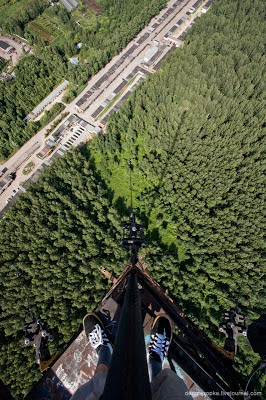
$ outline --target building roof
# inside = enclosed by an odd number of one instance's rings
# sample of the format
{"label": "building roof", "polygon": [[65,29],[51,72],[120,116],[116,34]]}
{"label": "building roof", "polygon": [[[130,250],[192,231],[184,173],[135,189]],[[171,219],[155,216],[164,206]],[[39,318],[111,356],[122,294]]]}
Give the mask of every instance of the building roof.
{"label": "building roof", "polygon": [[0,48],[6,51],[7,51],[8,48],[11,47],[9,44],[1,40],[0,41]]}
{"label": "building roof", "polygon": [[31,113],[30,113],[25,117],[24,121],[28,122],[29,121],[40,113],[56,96],[60,94],[60,92],[68,86],[69,82],[70,81],[66,80],[62,83],[47,96],[40,104],[33,109]]}
{"label": "building roof", "polygon": [[214,1],[215,0],[210,0],[203,6],[202,11],[204,13],[206,13],[211,6]]}
{"label": "building roof", "polygon": [[15,50],[15,48],[7,43],[3,41],[0,40],[0,48],[6,52],[8,52],[12,50]]}
{"label": "building roof", "polygon": [[71,11],[75,8],[74,7],[71,3],[66,0],[60,0],[63,5],[70,11]]}
{"label": "building roof", "polygon": [[76,7],[79,5],[78,1],[74,0],[67,0],[71,3],[72,3],[73,6]]}
{"label": "building roof", "polygon": [[68,59],[71,63],[71,64],[75,66],[78,65],[79,61],[78,57],[71,57],[73,58],[68,58]]}
{"label": "building roof", "polygon": [[95,126],[89,123],[81,118],[75,114],[74,115],[74,119],[73,117],[72,121],[77,123],[81,126],[85,128],[88,132],[95,133],[99,133],[101,132],[101,128],[97,126]]}
{"label": "building roof", "polygon": [[146,52],[144,56],[144,61],[146,61],[146,62],[150,60],[151,59],[153,55],[155,55],[158,50],[158,48],[159,47],[155,46],[153,47]]}
{"label": "building roof", "polygon": [[170,36],[165,39],[171,42],[175,43],[175,44],[180,46],[181,45],[185,43],[181,40],[173,36]]}

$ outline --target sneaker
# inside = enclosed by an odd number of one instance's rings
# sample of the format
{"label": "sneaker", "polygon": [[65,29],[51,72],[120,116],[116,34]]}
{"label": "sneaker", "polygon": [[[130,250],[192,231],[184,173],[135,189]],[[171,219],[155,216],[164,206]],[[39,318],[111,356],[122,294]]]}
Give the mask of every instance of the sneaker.
{"label": "sneaker", "polygon": [[156,317],[153,324],[151,332],[151,339],[149,347],[149,356],[163,363],[164,358],[167,354],[172,338],[172,324],[170,318],[165,314],[161,314]]}
{"label": "sneaker", "polygon": [[88,338],[89,342],[94,350],[98,353],[101,345],[108,346],[111,352],[112,352],[112,344],[109,338],[109,336],[105,329],[105,328],[100,318],[94,313],[90,313],[85,316],[83,320],[83,325],[86,336]]}

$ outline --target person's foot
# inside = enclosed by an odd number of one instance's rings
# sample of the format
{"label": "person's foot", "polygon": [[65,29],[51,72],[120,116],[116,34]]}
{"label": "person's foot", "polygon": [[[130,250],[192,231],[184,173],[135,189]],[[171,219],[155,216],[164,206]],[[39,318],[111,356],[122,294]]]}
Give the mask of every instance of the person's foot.
{"label": "person's foot", "polygon": [[172,324],[170,318],[165,314],[161,314],[156,317],[153,324],[151,332],[151,339],[149,347],[149,353],[150,357],[154,359],[163,363],[164,358],[167,354],[172,338]]}
{"label": "person's foot", "polygon": [[94,313],[90,313],[85,316],[83,320],[83,325],[86,336],[90,343],[93,349],[98,353],[101,347],[101,345],[106,346],[110,349],[111,353],[112,351],[112,344],[109,338],[108,332],[106,331],[104,326],[100,318]]}

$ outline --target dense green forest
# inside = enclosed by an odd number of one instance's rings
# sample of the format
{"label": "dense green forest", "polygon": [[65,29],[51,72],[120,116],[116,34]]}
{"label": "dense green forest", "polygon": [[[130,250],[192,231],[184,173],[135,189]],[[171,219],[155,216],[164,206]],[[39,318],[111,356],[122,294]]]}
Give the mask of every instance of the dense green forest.
{"label": "dense green forest", "polygon": [[44,175],[11,210],[1,222],[1,261],[1,328],[3,337],[0,363],[2,379],[9,384],[13,392],[19,397],[19,393],[26,393],[32,385],[35,376],[38,376],[36,365],[31,370],[35,370],[35,375],[27,370],[34,362],[34,353],[31,348],[24,349],[22,328],[28,319],[28,304],[32,306],[36,315],[45,316],[55,336],[51,351],[69,340],[77,329],[87,311],[92,310],[102,298],[108,286],[107,279],[97,270],[100,265],[113,270],[116,275],[120,274],[127,259],[126,253],[120,249],[120,235],[121,218],[109,199],[108,191],[95,172],[88,158],[75,151],[58,161]]}
{"label": "dense green forest", "polygon": [[7,63],[5,59],[1,57],[0,58],[0,73],[6,70],[6,67]]}
{"label": "dense green forest", "polygon": [[[217,327],[223,310],[233,305],[232,299],[236,298],[243,277],[243,291],[241,295],[241,309],[252,321],[265,311],[265,244],[263,234],[265,219],[265,160],[263,156],[265,152],[265,87],[264,24],[265,4],[261,1],[215,1],[212,11],[198,21],[186,37],[186,45],[171,55],[161,69],[138,89],[124,106],[109,121],[107,134],[94,143],[94,155],[98,171],[114,193],[114,198],[129,197],[127,160],[131,159],[134,166],[133,175],[135,202],[148,229],[150,268],[154,276],[178,301],[190,316],[213,336],[217,337]],[[240,359],[239,368],[248,376],[257,357],[251,356],[248,363]],[[247,345],[240,339],[240,354]],[[162,249],[169,254],[161,258]]]}
{"label": "dense green forest", "polygon": [[[116,55],[149,21],[166,4],[165,0],[156,1],[144,0],[135,1],[133,7],[130,0],[123,0],[115,1],[107,0],[102,2],[105,12],[98,16],[90,15],[83,25],[76,23],[77,16],[75,12],[69,13],[61,3],[49,8],[46,1],[39,2],[35,0],[31,0],[30,5],[21,0],[16,0],[12,6],[5,4],[0,4],[0,24],[3,30],[12,34],[24,35],[30,44],[34,46],[34,55],[24,56],[15,68],[16,79],[11,82],[0,82],[0,161],[5,159],[22,146],[40,127],[38,123],[24,123],[23,119],[54,87],[66,79],[72,82],[71,88],[67,97],[69,101],[73,100],[79,91],[80,85],[84,85],[92,75],[96,73]],[[75,68],[68,60],[68,56],[77,55],[81,61]],[[37,17],[35,24],[43,29],[39,32],[32,29],[32,21]],[[51,42],[48,36],[49,32],[58,34]],[[79,41],[84,43],[79,54],[76,45]],[[82,19],[82,7],[78,17]]]}
{"label": "dense green forest", "polygon": [[[197,324],[218,344],[223,344],[224,337],[218,333],[218,326],[223,312],[234,304],[243,278],[243,287],[238,308],[252,321],[265,312],[265,246],[263,241],[265,176],[265,134],[263,130],[265,121],[265,62],[264,53],[265,21],[265,3],[261,0],[216,0],[211,11],[199,19],[187,36],[185,45],[171,54],[158,72],[142,84],[109,122],[106,134],[98,138],[87,148],[70,152],[47,169],[37,183],[31,186],[10,209],[0,223],[1,301],[1,334],[2,356],[0,361],[2,378],[19,400],[37,376],[33,352],[23,347],[22,328],[27,316],[27,301],[34,306],[34,311],[47,321],[55,338],[53,349],[63,346],[79,326],[86,311],[92,310],[109,286],[106,280],[98,271],[98,266],[103,265],[117,277],[122,270],[128,255],[119,247],[121,221],[127,216],[130,199],[128,159],[132,159],[133,171],[134,204],[140,221],[144,223],[146,233],[148,270]],[[240,338],[236,366],[248,379],[260,358],[253,353],[245,338]],[[256,388],[261,389],[266,380],[264,376]]]}
{"label": "dense green forest", "polygon": [[52,48],[47,47],[43,50],[41,58],[31,55],[23,58],[15,68],[16,78],[10,82],[0,82],[0,160],[7,158],[13,151],[18,149],[41,127],[40,123],[31,122],[27,124],[22,121],[25,117],[44,97],[48,95],[51,90],[61,82],[66,70],[65,66],[61,60],[60,55]]}

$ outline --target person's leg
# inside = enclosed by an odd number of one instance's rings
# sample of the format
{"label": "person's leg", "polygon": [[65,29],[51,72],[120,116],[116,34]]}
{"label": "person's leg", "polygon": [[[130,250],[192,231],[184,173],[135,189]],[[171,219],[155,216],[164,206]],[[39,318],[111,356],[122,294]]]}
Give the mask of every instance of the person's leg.
{"label": "person's leg", "polygon": [[169,318],[166,314],[161,314],[156,317],[153,324],[151,332],[151,339],[149,347],[148,365],[150,377],[151,382],[162,370],[163,360],[167,353],[170,343],[172,339],[172,324]]}
{"label": "person's leg", "polygon": [[183,380],[175,373],[169,369],[162,369],[164,359],[167,354],[172,338],[172,324],[169,318],[166,314],[156,316],[151,331],[151,339],[149,349],[148,363],[151,383],[152,400],[192,400],[192,397],[188,394],[188,390]]}
{"label": "person's leg", "polygon": [[105,371],[109,369],[112,355],[112,347],[110,348],[106,345],[101,345],[99,346],[98,357],[98,361],[97,366],[95,372],[96,374],[99,370],[103,370]]}
{"label": "person's leg", "polygon": [[100,318],[95,314],[88,314],[83,321],[84,330],[87,337],[92,347],[98,354],[98,361],[96,369],[93,376],[91,380],[87,382],[79,388],[71,398],[70,400],[98,400],[103,392],[109,367],[110,365],[112,354],[113,349],[107,333]]}
{"label": "person's leg", "polygon": [[187,387],[182,379],[173,371],[171,369],[165,368],[155,377],[151,383],[152,400],[193,400],[191,395],[190,395]]}
{"label": "person's leg", "polygon": [[103,370],[100,368],[90,380],[77,389],[77,390],[74,394],[70,399],[71,400],[99,400],[101,395],[103,392],[106,380],[108,368],[104,365],[102,364],[107,370]]}
{"label": "person's leg", "polygon": [[162,370],[162,362],[157,360],[156,360],[149,355],[148,358],[148,365],[150,380],[151,382],[155,377],[155,376],[159,374]]}

